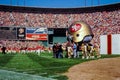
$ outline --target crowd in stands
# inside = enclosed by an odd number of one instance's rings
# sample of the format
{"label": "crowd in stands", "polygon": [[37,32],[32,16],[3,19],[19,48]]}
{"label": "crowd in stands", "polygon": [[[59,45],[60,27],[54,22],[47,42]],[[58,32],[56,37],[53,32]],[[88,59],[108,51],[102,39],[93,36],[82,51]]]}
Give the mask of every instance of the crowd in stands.
{"label": "crowd in stands", "polygon": [[[81,13],[77,14],[79,13],[73,14],[68,13],[62,14],[64,13],[60,14],[62,13],[57,14],[47,13],[36,13],[28,12],[30,13],[24,12],[25,13],[21,12],[14,12],[0,11],[0,26],[15,26],[32,27],[39,27],[56,28],[66,28],[70,26],[74,21],[83,21],[90,25],[90,26],[92,29],[94,36],[93,41],[92,39],[92,43],[94,43],[99,44],[100,42],[99,37],[101,36],[99,35],[114,34],[120,34],[120,9],[116,10],[110,11],[99,11],[87,13]],[[14,45],[16,45],[15,43]]]}
{"label": "crowd in stands", "polygon": [[39,54],[41,52],[47,49],[42,45],[44,44],[37,42],[39,41],[23,41],[9,40],[0,40],[0,49],[1,47],[0,52],[1,52],[2,47],[6,47],[6,53],[25,53],[29,52],[27,53],[31,52],[35,52]]}
{"label": "crowd in stands", "polygon": [[107,12],[109,11],[98,12],[88,13],[72,14],[53,14],[47,13],[49,14],[33,13],[28,13],[12,12],[8,12],[0,11],[0,26],[17,26],[34,27],[45,27],[52,28],[50,27],[55,28],[64,28],[68,27],[75,21],[83,21],[89,24],[92,28],[97,27],[112,27],[116,26],[116,27],[120,24],[119,22],[120,14],[120,10],[115,10],[117,11],[113,11]]}

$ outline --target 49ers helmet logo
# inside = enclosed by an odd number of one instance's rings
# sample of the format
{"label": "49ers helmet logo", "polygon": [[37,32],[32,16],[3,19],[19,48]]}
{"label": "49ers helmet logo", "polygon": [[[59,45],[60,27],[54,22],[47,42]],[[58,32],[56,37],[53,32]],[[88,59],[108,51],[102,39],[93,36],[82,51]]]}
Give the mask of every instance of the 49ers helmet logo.
{"label": "49ers helmet logo", "polygon": [[69,28],[70,33],[71,32],[75,32],[81,29],[82,25],[81,27],[81,24],[76,24],[72,26]]}

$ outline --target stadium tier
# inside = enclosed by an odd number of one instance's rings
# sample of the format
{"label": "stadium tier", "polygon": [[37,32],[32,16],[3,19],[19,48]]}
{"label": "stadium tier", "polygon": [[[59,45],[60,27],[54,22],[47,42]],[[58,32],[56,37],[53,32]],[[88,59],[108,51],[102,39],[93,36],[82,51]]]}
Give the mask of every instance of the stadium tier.
{"label": "stadium tier", "polygon": [[[66,28],[68,28],[73,22],[78,21],[83,21],[90,25],[90,26],[92,29],[94,36],[92,43],[98,45],[100,44],[100,38],[99,40],[100,35],[116,34],[120,34],[120,3],[116,3],[118,4],[113,4],[109,5],[92,7],[78,8],[42,8],[24,7],[10,6],[0,5],[0,37],[2,40],[2,37],[7,39],[18,39],[15,37],[17,28],[23,27],[24,28],[47,28],[49,32],[53,33],[52,34],[48,34],[48,42],[50,43],[57,42],[54,40],[58,40],[62,38],[63,41],[65,41],[65,34]],[[3,27],[7,27],[8,28],[6,32],[6,28],[5,29],[5,31]],[[9,36],[4,36],[6,34]],[[9,37],[10,35],[10,38]]]}

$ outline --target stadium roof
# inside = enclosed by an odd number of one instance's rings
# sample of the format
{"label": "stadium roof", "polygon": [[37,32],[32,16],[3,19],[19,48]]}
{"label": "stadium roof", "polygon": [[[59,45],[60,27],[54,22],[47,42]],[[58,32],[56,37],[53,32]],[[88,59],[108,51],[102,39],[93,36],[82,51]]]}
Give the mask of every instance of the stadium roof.
{"label": "stadium roof", "polygon": [[0,0],[0,5],[4,5],[15,6],[30,7],[45,8],[76,8],[87,7],[100,6],[112,4],[120,3],[120,0]]}
{"label": "stadium roof", "polygon": [[76,8],[41,8],[31,7],[27,7],[13,6],[0,5],[0,11],[6,11],[13,12],[11,11],[18,12],[26,12],[30,13],[28,12],[32,13],[30,12],[35,13],[56,13],[54,14],[59,13],[63,14],[61,13],[66,14],[64,13],[70,14],[68,13],[72,14],[71,13],[73,14],[76,13],[74,14],[79,13],[91,12],[102,11],[109,11],[116,10],[120,8],[120,3],[118,3],[116,4],[106,5],[102,6],[90,7]]}

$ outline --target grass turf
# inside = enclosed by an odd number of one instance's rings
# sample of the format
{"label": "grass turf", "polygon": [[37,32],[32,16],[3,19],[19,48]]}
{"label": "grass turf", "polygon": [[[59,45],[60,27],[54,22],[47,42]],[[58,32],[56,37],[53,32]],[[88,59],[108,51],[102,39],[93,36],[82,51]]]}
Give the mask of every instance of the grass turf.
{"label": "grass turf", "polygon": [[14,71],[1,70],[0,68],[0,80],[56,80],[54,79],[48,78],[40,76],[27,74],[23,73],[13,72]]}
{"label": "grass turf", "polygon": [[[61,59],[52,58],[52,53],[46,53],[48,52],[44,53],[43,53],[39,56],[34,53],[24,54],[18,54],[20,53],[14,54],[0,54],[0,69],[8,70],[22,73],[27,74],[36,75],[46,77],[51,79],[51,78],[59,80],[67,80],[67,77],[60,74],[66,72],[70,67],[76,64],[77,64],[87,61],[94,60],[96,59],[87,59],[89,60],[79,58],[75,59],[69,59],[65,58]],[[102,58],[107,58],[116,57],[120,57],[120,55],[102,55],[101,59]],[[31,80],[32,80],[32,78],[28,79]],[[16,80],[20,80],[18,79],[13,79]],[[11,78],[7,79],[10,80],[10,79]]]}

